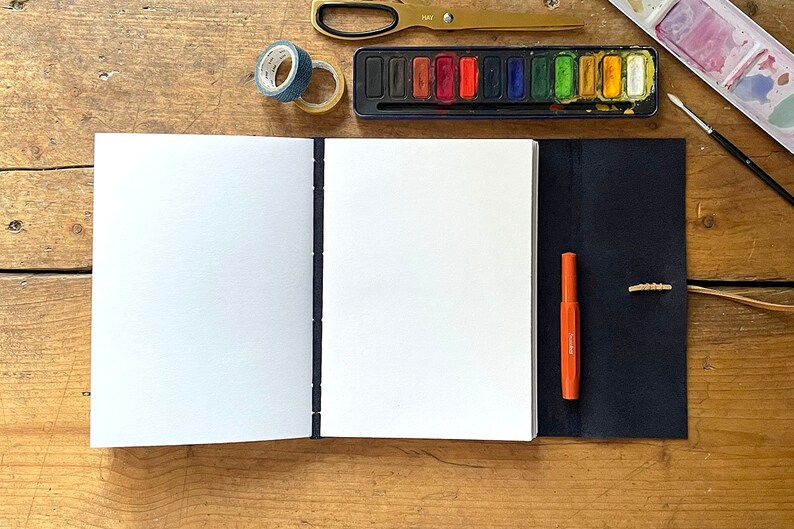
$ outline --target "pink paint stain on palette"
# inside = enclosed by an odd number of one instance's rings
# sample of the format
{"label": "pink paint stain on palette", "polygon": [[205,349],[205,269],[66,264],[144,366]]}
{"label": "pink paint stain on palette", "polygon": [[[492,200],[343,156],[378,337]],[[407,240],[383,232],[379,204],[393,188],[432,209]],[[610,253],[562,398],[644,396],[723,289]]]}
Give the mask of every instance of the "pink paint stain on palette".
{"label": "pink paint stain on palette", "polygon": [[617,7],[726,98],[790,151],[794,154],[794,55],[728,0],[609,0]]}

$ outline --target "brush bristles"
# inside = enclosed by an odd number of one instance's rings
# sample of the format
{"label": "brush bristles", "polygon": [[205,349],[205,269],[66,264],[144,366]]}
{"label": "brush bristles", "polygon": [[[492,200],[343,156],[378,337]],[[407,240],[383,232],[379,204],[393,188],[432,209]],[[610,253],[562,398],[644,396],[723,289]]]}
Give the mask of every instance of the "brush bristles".
{"label": "brush bristles", "polygon": [[678,97],[670,93],[666,93],[671,102],[682,110],[703,129],[706,133],[711,134],[713,129],[689,109],[683,103]]}
{"label": "brush bristles", "polygon": [[668,98],[677,106],[681,108],[685,107],[684,106],[681,100],[676,96],[674,94],[668,93]]}

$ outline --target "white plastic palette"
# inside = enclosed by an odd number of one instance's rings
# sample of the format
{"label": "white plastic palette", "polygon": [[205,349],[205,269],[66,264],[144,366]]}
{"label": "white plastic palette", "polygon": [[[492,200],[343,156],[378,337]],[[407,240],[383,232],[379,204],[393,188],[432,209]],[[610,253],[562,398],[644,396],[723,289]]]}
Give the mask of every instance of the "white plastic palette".
{"label": "white plastic palette", "polygon": [[794,154],[794,54],[754,22],[728,0],[609,0],[617,7],[704,80],[786,148]]}

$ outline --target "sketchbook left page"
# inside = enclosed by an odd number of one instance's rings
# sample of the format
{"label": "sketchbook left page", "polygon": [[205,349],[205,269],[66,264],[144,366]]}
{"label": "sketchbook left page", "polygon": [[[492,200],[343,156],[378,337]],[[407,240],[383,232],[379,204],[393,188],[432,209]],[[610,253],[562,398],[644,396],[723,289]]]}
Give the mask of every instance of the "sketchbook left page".
{"label": "sketchbook left page", "polygon": [[134,134],[97,134],[95,146],[90,445],[96,447],[189,444],[308,437],[311,433],[312,328],[313,140],[254,137]]}

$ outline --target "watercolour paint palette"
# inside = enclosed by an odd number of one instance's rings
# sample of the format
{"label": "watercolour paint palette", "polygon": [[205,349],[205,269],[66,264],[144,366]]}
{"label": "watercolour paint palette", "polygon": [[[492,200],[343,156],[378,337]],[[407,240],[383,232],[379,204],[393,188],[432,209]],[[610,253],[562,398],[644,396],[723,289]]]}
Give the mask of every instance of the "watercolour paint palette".
{"label": "watercolour paint palette", "polygon": [[735,6],[729,0],[609,0],[618,8],[763,129],[794,154],[794,55]]}
{"label": "watercolour paint palette", "polygon": [[354,59],[354,108],[358,116],[377,118],[493,118],[551,117],[649,117],[656,113],[658,106],[657,76],[659,59],[653,47],[582,47],[365,47],[357,50]]}

